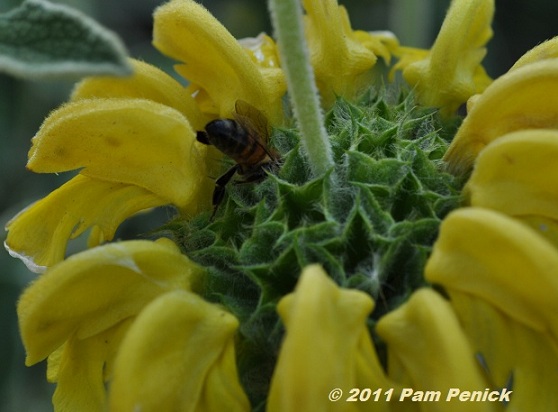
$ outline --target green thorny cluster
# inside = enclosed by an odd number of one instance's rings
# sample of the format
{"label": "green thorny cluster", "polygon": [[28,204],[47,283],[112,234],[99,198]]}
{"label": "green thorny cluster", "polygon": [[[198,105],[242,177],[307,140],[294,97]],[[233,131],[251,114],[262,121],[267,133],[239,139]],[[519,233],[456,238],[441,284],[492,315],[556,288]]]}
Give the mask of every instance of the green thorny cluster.
{"label": "green thorny cluster", "polygon": [[[425,285],[423,270],[443,218],[458,205],[463,181],[443,171],[442,159],[460,120],[441,120],[436,110],[415,105],[411,92],[398,93],[392,85],[390,90],[372,91],[354,104],[340,98],[326,116],[326,125],[333,152],[335,168],[321,178],[312,178],[295,128],[278,128],[273,131],[270,143],[281,155],[281,168],[259,184],[229,184],[226,197],[212,220],[208,211],[190,220],[176,220],[164,226],[188,256],[208,270],[201,293],[208,300],[222,304],[240,320],[237,348],[240,377],[255,406],[265,399],[283,333],[275,307],[278,300],[292,291],[303,268],[312,263],[319,263],[341,287],[364,290],[378,303],[369,320],[370,331],[373,335],[375,321],[408,299],[414,290]],[[381,341],[374,337],[379,355],[384,354]]]}

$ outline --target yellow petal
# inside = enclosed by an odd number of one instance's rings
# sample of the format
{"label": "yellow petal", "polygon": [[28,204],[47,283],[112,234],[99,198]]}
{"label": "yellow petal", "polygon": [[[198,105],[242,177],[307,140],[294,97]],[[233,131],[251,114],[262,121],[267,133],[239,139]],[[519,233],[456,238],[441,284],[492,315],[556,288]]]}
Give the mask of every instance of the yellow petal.
{"label": "yellow petal", "polygon": [[393,33],[389,31],[374,31],[368,32],[360,30],[355,30],[353,33],[353,37],[376,56],[382,57],[385,63],[389,64],[391,60],[391,56],[399,47],[399,41]]}
{"label": "yellow petal", "polygon": [[148,99],[177,110],[185,117],[196,130],[201,130],[210,119],[209,117],[202,115],[194,99],[180,83],[153,65],[134,59],[129,60],[133,70],[133,75],[128,77],[104,76],[90,77],[77,84],[72,94],[71,101],[95,98],[127,98]]}
{"label": "yellow petal", "polygon": [[492,35],[492,31],[490,26],[494,12],[494,0],[453,0],[434,44],[427,58],[408,65],[403,72],[405,80],[414,87],[421,103],[428,106],[441,107],[441,114],[452,115],[462,103],[466,102],[469,97],[483,90],[491,81],[480,64],[486,53],[485,45]]}
{"label": "yellow petal", "polygon": [[352,387],[382,387],[387,381],[374,351],[366,324],[366,320],[373,307],[373,302],[369,296],[360,291],[340,289],[317,264],[305,268],[294,292],[280,300],[277,309],[286,327],[286,336],[282,344],[277,364],[273,376],[267,405],[268,411],[298,411],[370,410],[366,403],[346,403],[343,398],[337,403],[328,400],[327,394],[335,388],[341,388],[347,397]]}
{"label": "yellow petal", "polygon": [[[446,403],[446,397],[452,387],[464,391],[484,390],[487,383],[476,360],[474,352],[468,341],[450,304],[436,292],[430,289],[422,289],[415,292],[405,304],[381,318],[377,325],[377,331],[387,344],[388,354],[388,369],[392,378],[406,374],[408,388],[417,391],[439,391],[439,401],[431,403],[431,411],[471,411],[471,404],[454,399]],[[474,411],[493,411],[493,406],[488,402],[477,402]],[[411,404],[408,391],[397,395],[397,400],[405,399]]]}
{"label": "yellow petal", "polygon": [[69,240],[77,237],[89,228],[94,226],[100,231],[102,239],[107,241],[112,239],[117,228],[124,220],[141,210],[166,204],[165,200],[139,187],[97,180],[78,174],[68,182],[42,199],[29,206],[7,223],[8,234],[5,243],[6,247],[13,256],[21,258],[31,271],[40,272],[60,261],[64,258]]}
{"label": "yellow petal", "polygon": [[515,64],[510,68],[510,72],[511,71],[529,64],[540,61],[549,59],[558,58],[558,36],[539,44],[535,47],[531,49],[517,60]]}
{"label": "yellow petal", "polygon": [[205,90],[216,106],[218,117],[230,117],[234,110],[236,100],[241,99],[263,111],[273,124],[279,122],[282,117],[282,106],[281,99],[286,90],[286,84],[283,78],[272,77],[268,79],[264,78],[258,66],[232,35],[201,5],[192,0],[172,0],[155,10],[154,37],[153,43],[159,50],[173,58],[185,63],[176,67],[177,71],[190,82]]}
{"label": "yellow petal", "polygon": [[558,249],[558,221],[541,216],[536,216],[529,215],[525,216],[522,216],[517,219],[526,224],[552,244]]}
{"label": "yellow petal", "polygon": [[279,53],[276,45],[271,37],[262,32],[256,37],[243,38],[238,40],[238,42],[249,54],[254,62],[259,66],[263,68],[280,68]]}
{"label": "yellow petal", "polygon": [[139,186],[179,206],[197,202],[204,185],[211,184],[205,169],[205,146],[196,143],[195,133],[185,117],[174,109],[149,100],[133,99],[99,99],[77,100],[65,105],[50,114],[33,140],[33,145],[29,153],[28,167],[37,173],[53,173],[83,168],[81,174],[100,179]]}
{"label": "yellow petal", "polygon": [[156,411],[251,411],[248,400],[238,380],[235,360],[234,337],[239,321],[218,306],[208,303],[196,295],[182,291],[174,291],[161,296],[144,309],[135,321],[123,341],[115,362],[115,374],[111,387],[110,402],[112,411],[129,411],[140,410],[145,412]]}
{"label": "yellow petal", "polygon": [[414,63],[424,60],[428,59],[430,52],[429,50],[417,48],[402,46],[397,46],[393,53],[398,59],[397,63],[390,69],[389,76],[389,80],[393,82],[395,79],[395,72],[404,69],[408,66]]}
{"label": "yellow petal", "polygon": [[[62,348],[58,362],[58,368],[55,381],[57,385],[52,399],[55,410],[59,412],[71,412],[75,411],[86,412],[97,412],[106,409],[106,396],[105,383],[107,379],[107,371],[112,363],[117,350],[123,337],[131,322],[125,321],[103,332],[88,338],[82,339],[72,336]],[[51,362],[49,356],[49,368]]]}
{"label": "yellow petal", "polygon": [[331,104],[337,94],[351,99],[358,90],[358,85],[355,84],[355,78],[373,67],[377,59],[373,52],[363,45],[354,34],[351,27],[348,15],[345,8],[337,4],[337,0],[303,0],[303,5],[306,11],[305,21],[306,25],[306,34],[310,55],[311,63],[314,69],[316,81],[326,105]]}
{"label": "yellow petal", "polygon": [[487,209],[473,208],[464,208],[451,213],[442,223],[439,237],[434,246],[433,252],[425,267],[425,276],[428,281],[439,284],[447,289],[463,292],[485,300],[511,318],[537,331],[549,334],[558,346],[558,286],[556,271],[558,267],[558,250],[550,243],[527,226],[502,214]]}
{"label": "yellow petal", "polygon": [[448,165],[448,169],[455,174],[463,174],[471,168],[478,154],[487,145],[496,139],[510,132],[522,129],[537,128],[558,128],[558,59],[550,59],[526,65],[510,72],[497,79],[478,97],[457,133],[444,158]]}
{"label": "yellow petal", "polygon": [[129,317],[137,314],[145,305],[157,296],[170,290],[190,288],[190,281],[199,271],[198,267],[181,254],[177,247],[166,243],[146,241],[130,241],[105,245],[91,249],[73,256],[50,269],[25,290],[18,304],[18,315],[22,339],[27,351],[26,365],[30,365],[40,361],[56,349],[74,333],[78,339],[85,339],[113,326]]}
{"label": "yellow petal", "polygon": [[480,153],[475,168],[467,185],[471,205],[494,209],[509,215],[516,216],[533,215],[558,220],[558,188],[556,184],[558,177],[558,130],[536,129],[530,129],[511,133],[503,136],[489,145]]}
{"label": "yellow petal", "polygon": [[481,355],[486,368],[486,375],[490,378],[492,388],[506,388],[513,390],[509,397],[510,402],[506,406],[505,411],[523,411],[532,410],[534,404],[537,410],[550,411],[558,409],[558,393],[555,389],[558,378],[558,353],[549,337],[514,321],[485,301],[465,293],[449,290],[452,303],[475,352]]}

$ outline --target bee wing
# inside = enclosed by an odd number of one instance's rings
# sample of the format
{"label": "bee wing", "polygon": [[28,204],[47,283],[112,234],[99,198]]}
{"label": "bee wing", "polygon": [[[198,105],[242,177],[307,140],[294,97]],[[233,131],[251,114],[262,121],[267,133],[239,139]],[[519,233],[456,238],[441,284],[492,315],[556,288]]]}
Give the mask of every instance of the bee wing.
{"label": "bee wing", "polygon": [[270,131],[270,127],[266,116],[258,109],[243,100],[237,100],[235,104],[235,120],[241,124],[246,129],[250,132],[250,133],[265,149],[269,141]]}

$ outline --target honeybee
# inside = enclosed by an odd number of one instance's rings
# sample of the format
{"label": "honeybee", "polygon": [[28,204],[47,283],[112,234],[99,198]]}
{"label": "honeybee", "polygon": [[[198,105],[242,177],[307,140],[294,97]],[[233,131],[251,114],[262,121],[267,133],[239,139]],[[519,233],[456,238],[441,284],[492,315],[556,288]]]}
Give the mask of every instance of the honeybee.
{"label": "honeybee", "polygon": [[205,126],[205,131],[198,131],[196,137],[200,143],[214,146],[220,151],[234,160],[237,163],[217,179],[212,200],[214,216],[219,205],[224,198],[226,186],[236,173],[241,177],[235,184],[260,182],[266,177],[268,173],[277,167],[279,160],[278,154],[268,146],[270,131],[267,119],[263,113],[245,101],[238,100],[235,105],[234,119],[217,119],[210,122]]}

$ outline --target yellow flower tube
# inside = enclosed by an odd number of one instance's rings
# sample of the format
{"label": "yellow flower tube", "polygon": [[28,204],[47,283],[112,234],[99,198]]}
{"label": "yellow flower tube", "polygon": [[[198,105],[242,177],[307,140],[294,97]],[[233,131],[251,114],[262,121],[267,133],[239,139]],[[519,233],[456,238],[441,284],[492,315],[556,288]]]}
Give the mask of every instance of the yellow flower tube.
{"label": "yellow flower tube", "polygon": [[69,241],[79,236],[90,228],[95,228],[96,238],[92,239],[91,246],[95,246],[102,242],[112,240],[119,225],[128,217],[142,210],[166,204],[169,202],[140,187],[115,183],[94,179],[82,175],[78,175],[42,199],[27,207],[8,222],[6,226],[8,231],[5,246],[12,256],[19,257],[33,272],[41,272],[64,259]]}
{"label": "yellow flower tube", "polygon": [[[277,309],[286,327],[286,336],[282,344],[278,360],[272,380],[267,406],[268,412],[301,411],[367,411],[369,407],[366,402],[345,402],[349,389],[356,387],[375,387],[390,386],[377,359],[366,324],[366,319],[373,307],[373,303],[369,296],[360,291],[339,289],[319,265],[311,265],[304,269],[294,292],[281,300]],[[346,393],[336,403],[328,399],[328,393],[338,387]],[[389,410],[389,403],[379,403],[377,411]]]}
{"label": "yellow flower tube", "polygon": [[[331,105],[336,95],[352,98],[359,89],[358,76],[372,68],[377,59],[373,52],[362,44],[359,36],[355,35],[350,25],[348,14],[343,6],[339,6],[336,0],[303,0],[303,5],[306,11],[305,22],[306,35],[309,47],[310,59],[315,73],[317,85],[320,91],[326,107]],[[366,45],[372,46],[370,38]]]}
{"label": "yellow flower tube", "polygon": [[448,165],[448,169],[455,174],[464,174],[470,169],[481,150],[492,141],[510,132],[522,129],[537,128],[558,128],[558,118],[555,114],[558,110],[558,59],[550,59],[529,64],[509,72],[495,80],[480,96],[475,98],[475,102],[456,135],[444,158]]}
{"label": "yellow flower tube", "polygon": [[65,105],[55,111],[46,119],[37,135],[32,140],[33,145],[29,153],[28,168],[38,173],[53,173],[81,169],[81,174],[103,180],[134,185],[142,187],[176,205],[183,206],[194,199],[207,178],[203,158],[204,146],[195,144],[195,133],[187,120],[178,111],[150,100],[115,98],[111,99],[93,99],[79,100]]}
{"label": "yellow flower tube", "polygon": [[139,315],[124,338],[115,360],[114,377],[110,390],[110,410],[114,412],[140,410],[145,412],[170,411],[214,412],[221,411],[250,412],[250,405],[238,380],[234,347],[234,334],[238,326],[238,321],[223,309],[206,301],[194,294],[179,290],[162,295],[149,304]]}
{"label": "yellow flower tube", "polygon": [[[514,65],[508,71],[512,71],[529,64],[544,60],[552,59],[558,57],[558,37],[555,37],[540,44],[531,49],[518,59]],[[467,99],[467,112],[469,113],[480,96],[482,94],[476,94]]]}
{"label": "yellow flower tube", "polygon": [[[388,369],[390,378],[406,387],[406,391],[400,392],[394,402],[405,402],[410,411],[415,405],[412,399],[413,391],[432,391],[441,393],[439,400],[421,404],[420,410],[431,411],[471,411],[471,405],[454,399],[447,402],[447,396],[452,388],[457,388],[462,391],[484,391],[487,383],[477,362],[472,348],[450,304],[435,291],[425,288],[414,292],[408,301],[400,307],[381,318],[377,325],[377,332],[387,344],[388,352]],[[489,402],[475,403],[475,411],[494,411],[498,409]]]}
{"label": "yellow flower tube", "polygon": [[176,66],[176,70],[185,78],[203,90],[210,97],[213,107],[205,107],[201,110],[218,117],[230,117],[234,110],[236,100],[240,99],[263,111],[268,117],[272,124],[282,121],[282,108],[281,99],[286,90],[286,84],[281,72],[274,70],[261,71],[250,55],[239,43],[204,7],[192,0],[172,0],[155,10],[154,36],[153,43],[160,51],[184,63]]}
{"label": "yellow flower tube", "polygon": [[74,333],[81,340],[95,335],[138,313],[146,303],[166,291],[178,289],[189,290],[192,279],[199,274],[200,269],[178,250],[176,246],[167,240],[156,242],[139,240],[112,244],[96,247],[71,257],[50,269],[25,290],[18,304],[18,313],[21,335],[27,352],[26,365],[32,365],[42,360],[59,347]]}
{"label": "yellow flower tube", "polygon": [[515,321],[484,299],[447,287],[451,302],[474,351],[482,360],[485,375],[489,379],[490,387],[500,389],[506,401],[504,411],[521,411],[532,410],[536,404],[536,410],[545,411],[556,410],[558,403],[558,394],[555,389],[558,378],[558,353],[555,342],[548,334],[539,332]]}
{"label": "yellow flower tube", "polygon": [[459,106],[471,96],[482,91],[489,85],[491,81],[480,64],[486,53],[485,45],[492,35],[492,31],[490,26],[494,12],[494,0],[453,0],[434,44],[429,52],[425,55],[419,52],[409,51],[416,57],[409,59],[404,56],[410,52],[404,49],[395,54],[401,55],[402,61],[396,68],[403,68],[403,76],[410,85],[414,86],[419,100],[422,104],[440,108],[443,115],[451,115],[455,113]]}
{"label": "yellow flower tube", "polygon": [[425,268],[425,276],[428,281],[439,284],[448,290],[453,290],[469,294],[486,301],[515,321],[521,323],[534,330],[549,335],[558,351],[558,299],[558,278],[555,273],[558,266],[558,251],[553,245],[527,226],[507,216],[488,209],[474,208],[463,208],[451,213],[442,223],[439,237]]}
{"label": "yellow flower tube", "polygon": [[490,144],[479,154],[476,165],[465,189],[471,205],[493,209],[515,217],[530,216],[539,216],[558,221],[558,188],[555,184],[558,180],[558,130],[540,129],[529,129],[506,134]]}
{"label": "yellow flower tube", "polygon": [[51,173],[80,169],[80,173],[58,189],[21,212],[7,224],[8,235],[5,245],[11,254],[22,259],[31,270],[39,272],[64,258],[68,241],[78,236],[89,228],[93,229],[89,245],[94,246],[112,239],[117,228],[125,220],[139,211],[171,203],[178,207],[184,215],[191,216],[209,208],[212,188],[209,176],[217,174],[216,163],[220,157],[214,149],[197,143],[192,125],[202,128],[209,118],[202,114],[184,87],[160,70],[146,63],[130,59],[135,74],[126,78],[112,76],[90,77],[80,82],[75,88],[70,102],[50,114],[33,140],[33,145],[29,153],[28,168],[36,172]]}
{"label": "yellow flower tube", "polygon": [[200,274],[200,268],[180,252],[175,244],[166,238],[155,241],[130,241],[97,247],[71,257],[50,269],[25,290],[18,304],[18,314],[22,339],[27,353],[26,364],[31,366],[48,356],[48,379],[58,384],[52,401],[57,411],[97,411],[106,408],[106,393],[105,383],[111,379],[113,371],[113,362],[122,340],[137,315],[153,300],[159,296],[177,290],[188,293]]}

